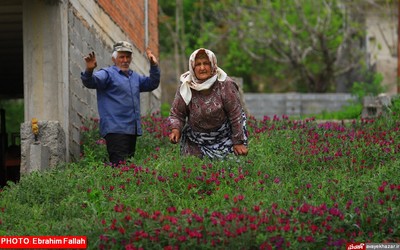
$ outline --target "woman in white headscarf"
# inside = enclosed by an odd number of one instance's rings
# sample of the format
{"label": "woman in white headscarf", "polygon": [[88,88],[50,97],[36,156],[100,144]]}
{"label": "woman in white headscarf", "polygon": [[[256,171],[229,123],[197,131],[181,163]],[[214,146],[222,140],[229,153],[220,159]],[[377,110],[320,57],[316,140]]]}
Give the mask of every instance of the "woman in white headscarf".
{"label": "woman in white headscarf", "polygon": [[247,143],[246,116],[241,104],[239,90],[237,85],[222,69],[217,66],[217,59],[213,52],[204,48],[200,48],[192,53],[189,59],[189,70],[180,76],[181,84],[177,91],[170,111],[169,122],[170,133],[169,138],[172,143],[181,143],[181,153],[184,155],[194,155],[200,157],[208,156],[213,159],[223,159],[229,154],[233,153],[237,155],[247,155],[248,151]]}

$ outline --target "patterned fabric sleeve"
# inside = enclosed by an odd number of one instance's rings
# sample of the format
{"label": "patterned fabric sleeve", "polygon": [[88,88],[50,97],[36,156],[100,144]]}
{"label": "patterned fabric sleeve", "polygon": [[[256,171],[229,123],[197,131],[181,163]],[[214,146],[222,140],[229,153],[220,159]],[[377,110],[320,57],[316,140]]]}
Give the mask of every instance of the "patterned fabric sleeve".
{"label": "patterned fabric sleeve", "polygon": [[175,97],[170,110],[170,114],[168,118],[169,125],[169,129],[171,130],[176,128],[181,132],[186,122],[187,112],[186,104],[185,103],[179,92],[179,87],[176,93]]}
{"label": "patterned fabric sleeve", "polygon": [[226,83],[221,84],[222,88],[222,98],[224,105],[225,111],[231,123],[232,129],[232,141],[234,145],[241,144],[245,143],[245,132],[243,128],[244,122],[245,122],[242,116],[243,112],[243,108],[241,104],[240,98],[240,94],[237,86],[235,82],[231,78],[227,78]]}

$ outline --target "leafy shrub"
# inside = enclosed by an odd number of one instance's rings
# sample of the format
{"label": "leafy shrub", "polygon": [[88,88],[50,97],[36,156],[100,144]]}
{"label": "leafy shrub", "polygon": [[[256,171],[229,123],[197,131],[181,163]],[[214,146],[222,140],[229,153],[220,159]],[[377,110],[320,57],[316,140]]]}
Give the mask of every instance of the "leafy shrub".
{"label": "leafy shrub", "polygon": [[163,103],[161,106],[161,116],[165,118],[169,116],[170,110],[170,105],[167,103]]}
{"label": "leafy shrub", "polygon": [[99,119],[92,117],[82,122],[83,124],[80,130],[81,132],[81,150],[83,159],[90,162],[97,161],[99,160],[105,162],[108,158],[105,139],[100,136],[99,127]]}
{"label": "leafy shrub", "polygon": [[354,82],[351,91],[352,94],[357,97],[359,103],[362,103],[363,98],[370,95],[372,96],[376,96],[381,93],[384,93],[387,89],[383,86],[382,85],[383,75],[379,73],[375,73],[373,74],[369,74],[372,81],[368,82]]}
{"label": "leafy shrub", "polygon": [[362,104],[358,103],[355,103],[350,105],[344,106],[341,110],[332,112],[324,111],[319,114],[313,115],[311,116],[314,117],[320,120],[342,120],[353,119],[357,119],[361,117],[362,110],[363,108]]}

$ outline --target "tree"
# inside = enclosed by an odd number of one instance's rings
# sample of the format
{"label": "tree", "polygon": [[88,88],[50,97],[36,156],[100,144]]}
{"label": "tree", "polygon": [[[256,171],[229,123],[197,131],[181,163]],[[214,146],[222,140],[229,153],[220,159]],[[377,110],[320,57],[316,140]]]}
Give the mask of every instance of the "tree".
{"label": "tree", "polygon": [[353,81],[365,81],[362,77],[364,70],[370,71],[366,61],[364,15],[366,7],[378,11],[390,9],[397,3],[393,0],[269,0],[176,0],[175,2],[167,1],[159,1],[160,11],[160,38],[161,53],[167,56],[174,55],[176,79],[187,67],[187,59],[191,52],[200,47],[209,48],[216,53],[219,65],[231,75],[243,78],[245,90],[252,92],[285,92],[290,91],[318,93],[349,90]]}
{"label": "tree", "polygon": [[360,24],[353,19],[348,7],[340,1],[336,0],[283,0],[279,1],[263,0],[248,0],[244,1],[232,0],[225,0],[214,4],[214,10],[220,15],[215,15],[219,23],[226,27],[226,33],[230,40],[234,40],[247,55],[257,64],[264,65],[271,61],[283,66],[279,69],[290,69],[291,75],[296,83],[297,91],[301,91],[303,85],[306,92],[314,92],[321,93],[333,90],[335,78],[340,75],[350,71],[359,66],[362,58],[362,34]]}
{"label": "tree", "polygon": [[212,33],[208,28],[212,19],[212,13],[206,11],[207,6],[211,6],[212,0],[176,0],[175,3],[170,1],[159,1],[159,7],[160,41],[161,50],[166,56],[173,54],[174,56],[176,76],[179,76],[183,71],[188,70],[187,65],[188,57],[196,48],[209,46],[206,43],[212,39]]}
{"label": "tree", "polygon": [[[185,42],[184,38],[185,30],[185,26],[183,12],[183,0],[176,0],[175,4],[169,1],[164,1],[163,4],[159,4],[159,21],[165,29],[160,29],[160,33],[162,38],[161,43],[162,47],[166,48],[173,47],[173,53],[175,61],[175,71],[176,77],[183,72],[184,66],[182,55],[185,48]],[[172,52],[169,48],[168,53]],[[164,39],[169,37],[171,39]]]}

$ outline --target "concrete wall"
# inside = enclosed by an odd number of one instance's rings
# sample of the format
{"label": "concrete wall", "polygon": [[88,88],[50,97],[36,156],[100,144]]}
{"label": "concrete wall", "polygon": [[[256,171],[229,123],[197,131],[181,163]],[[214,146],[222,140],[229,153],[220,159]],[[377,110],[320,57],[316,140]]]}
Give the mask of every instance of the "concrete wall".
{"label": "concrete wall", "polygon": [[397,5],[397,1],[393,1],[392,5],[383,3],[379,7],[367,9],[365,13],[366,27],[366,35],[367,55],[369,64],[375,66],[377,72],[381,73],[384,78],[382,84],[387,87],[386,92],[391,95],[397,94],[398,90],[397,83],[397,41],[398,39],[397,34],[397,24],[398,20]]}
{"label": "concrete wall", "polygon": [[281,116],[282,115],[295,116],[299,117],[306,114],[317,114],[323,111],[338,111],[343,107],[350,104],[350,102],[356,99],[349,94],[338,93],[328,94],[304,94],[296,93],[274,94],[263,94],[245,93],[244,96],[245,103],[248,113],[258,119],[263,119],[264,116],[269,116],[271,117],[275,115]]}

